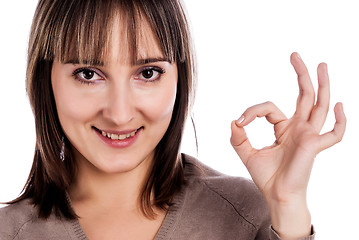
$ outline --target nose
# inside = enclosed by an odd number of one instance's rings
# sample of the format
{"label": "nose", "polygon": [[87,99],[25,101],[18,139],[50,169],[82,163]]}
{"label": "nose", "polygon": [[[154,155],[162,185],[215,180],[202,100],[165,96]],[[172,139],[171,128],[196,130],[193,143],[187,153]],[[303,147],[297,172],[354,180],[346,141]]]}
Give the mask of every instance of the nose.
{"label": "nose", "polygon": [[125,84],[118,84],[118,86],[113,86],[108,93],[106,104],[103,110],[103,115],[106,119],[114,124],[119,126],[124,125],[130,122],[134,117],[135,110],[134,101],[130,87]]}

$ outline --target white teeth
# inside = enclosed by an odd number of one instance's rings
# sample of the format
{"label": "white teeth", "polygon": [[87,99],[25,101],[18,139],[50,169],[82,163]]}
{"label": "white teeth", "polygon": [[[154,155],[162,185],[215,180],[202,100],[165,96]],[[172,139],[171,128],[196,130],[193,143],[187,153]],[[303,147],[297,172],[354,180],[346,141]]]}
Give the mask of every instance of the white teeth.
{"label": "white teeth", "polygon": [[102,135],[109,138],[113,140],[123,140],[127,138],[129,138],[135,136],[135,135],[137,131],[137,130],[134,131],[128,134],[124,134],[120,135],[108,133],[104,131],[101,131]]}
{"label": "white teeth", "polygon": [[126,138],[126,135],[119,135],[119,140],[122,140]]}
{"label": "white teeth", "polygon": [[111,139],[113,140],[117,140],[118,139],[118,135],[114,134],[111,134]]}

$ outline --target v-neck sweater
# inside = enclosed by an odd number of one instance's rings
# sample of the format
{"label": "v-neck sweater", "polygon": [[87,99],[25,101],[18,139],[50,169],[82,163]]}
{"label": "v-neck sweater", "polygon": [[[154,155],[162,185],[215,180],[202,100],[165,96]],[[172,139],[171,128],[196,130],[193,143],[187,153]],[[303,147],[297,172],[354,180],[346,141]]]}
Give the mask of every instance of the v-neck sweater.
{"label": "v-neck sweater", "polygon": [[[252,181],[244,178],[225,175],[214,170],[200,163],[192,157],[183,154],[185,177],[185,183],[174,197],[173,201],[167,212],[166,216],[154,240],[226,240],[230,239],[245,240],[279,240],[280,238],[271,227],[269,212],[263,196]],[[40,239],[63,240],[88,240],[86,235],[78,220],[68,220],[57,217],[53,214],[46,220],[38,218],[37,209],[27,199],[0,209],[0,240]],[[314,235],[302,239],[310,240],[314,239]]]}

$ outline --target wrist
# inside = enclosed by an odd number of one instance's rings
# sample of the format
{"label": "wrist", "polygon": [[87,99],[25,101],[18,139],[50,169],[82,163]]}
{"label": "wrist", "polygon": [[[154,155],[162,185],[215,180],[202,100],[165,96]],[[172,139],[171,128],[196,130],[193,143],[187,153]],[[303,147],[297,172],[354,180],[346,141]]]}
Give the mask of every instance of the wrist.
{"label": "wrist", "polygon": [[295,200],[288,202],[270,202],[269,207],[272,223],[272,227],[282,239],[299,239],[305,237],[310,236],[311,232],[311,216],[305,200]]}

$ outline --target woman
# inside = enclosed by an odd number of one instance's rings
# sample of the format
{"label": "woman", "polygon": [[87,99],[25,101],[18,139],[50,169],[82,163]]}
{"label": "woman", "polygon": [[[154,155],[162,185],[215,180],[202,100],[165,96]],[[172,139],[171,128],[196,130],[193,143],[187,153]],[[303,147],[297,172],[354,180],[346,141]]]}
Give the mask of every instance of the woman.
{"label": "woman", "polygon": [[[298,76],[300,92],[296,113],[289,120],[270,102],[248,108],[239,120],[232,122],[232,144],[249,171],[256,185],[247,180],[225,176],[200,164],[197,160],[179,153],[184,123],[193,94],[193,61],[186,19],[180,4],[177,0],[145,1],[109,1],[40,0],[35,15],[30,38],[27,74],[27,89],[35,117],[37,141],[33,165],[23,194],[0,212],[0,237],[6,239],[152,239],[289,239],[314,238],[305,194],[315,154],[341,140],[345,129],[345,118],[341,104],[337,104],[335,110],[337,122],[332,132],[319,135],[326,116],[329,99],[329,82],[325,63],[318,66],[319,91],[317,101],[305,66],[297,53],[292,54],[291,61]],[[253,150],[242,128],[258,117],[265,116],[275,127],[277,142],[264,150]]]}

